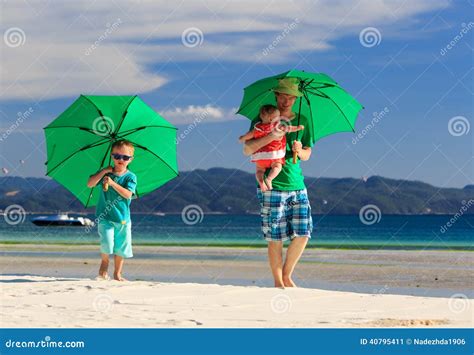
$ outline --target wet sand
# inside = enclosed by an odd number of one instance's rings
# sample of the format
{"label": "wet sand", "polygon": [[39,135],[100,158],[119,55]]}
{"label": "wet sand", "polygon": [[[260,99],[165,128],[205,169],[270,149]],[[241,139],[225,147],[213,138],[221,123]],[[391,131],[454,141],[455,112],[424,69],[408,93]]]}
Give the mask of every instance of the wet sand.
{"label": "wet sand", "polygon": [[[474,294],[474,256],[473,252],[451,251],[430,251],[307,249],[295,273],[295,281],[299,287],[379,294],[399,294],[438,297],[450,297],[454,294],[460,293],[472,298]],[[126,261],[124,271],[128,280],[138,280],[168,282],[191,282],[246,286],[272,286],[272,280],[267,263],[266,249],[206,247],[135,246],[134,251],[135,257]],[[62,277],[95,278],[99,263],[99,255],[95,246],[34,245],[1,245],[0,274],[31,275]]]}

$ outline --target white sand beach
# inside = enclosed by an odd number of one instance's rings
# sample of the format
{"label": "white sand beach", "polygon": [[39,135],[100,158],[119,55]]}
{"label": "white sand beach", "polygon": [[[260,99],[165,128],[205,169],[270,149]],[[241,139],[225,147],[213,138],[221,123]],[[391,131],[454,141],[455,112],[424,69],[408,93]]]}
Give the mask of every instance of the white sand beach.
{"label": "white sand beach", "polygon": [[34,276],[9,275],[0,277],[1,293],[1,327],[197,327],[314,327],[318,328],[337,327],[473,327],[473,299],[411,296],[404,295],[371,294],[299,288],[291,289],[278,289],[266,287],[186,283],[169,283],[142,281],[125,282]]}

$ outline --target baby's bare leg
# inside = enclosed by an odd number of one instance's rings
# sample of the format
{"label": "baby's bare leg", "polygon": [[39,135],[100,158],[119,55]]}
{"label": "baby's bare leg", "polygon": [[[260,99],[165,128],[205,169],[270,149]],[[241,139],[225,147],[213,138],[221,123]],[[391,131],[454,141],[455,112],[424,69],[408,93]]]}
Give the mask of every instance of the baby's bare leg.
{"label": "baby's bare leg", "polygon": [[264,176],[266,169],[258,166],[257,164],[256,169],[256,178],[259,184],[261,191],[263,192],[267,191],[267,187],[264,181]]}
{"label": "baby's bare leg", "polygon": [[109,259],[109,255],[107,254],[101,253],[101,264],[99,270],[99,276],[106,277],[108,273]]}
{"label": "baby's bare leg", "polygon": [[275,162],[277,163],[273,163],[270,171],[266,179],[266,182],[268,186],[268,189],[271,190],[272,188],[272,180],[280,173],[282,169],[282,164],[279,162]]}

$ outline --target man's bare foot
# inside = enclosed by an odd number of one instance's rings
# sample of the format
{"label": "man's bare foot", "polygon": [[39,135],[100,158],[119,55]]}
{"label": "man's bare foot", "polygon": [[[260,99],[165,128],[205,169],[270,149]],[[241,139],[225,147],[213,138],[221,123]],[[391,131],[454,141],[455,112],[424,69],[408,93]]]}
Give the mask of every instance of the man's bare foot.
{"label": "man's bare foot", "polygon": [[292,277],[284,277],[283,280],[284,286],[287,287],[297,287],[296,285],[291,278]]}
{"label": "man's bare foot", "polygon": [[114,274],[114,280],[119,281],[129,281],[127,280],[124,278],[123,278],[121,274]]}
{"label": "man's bare foot", "polygon": [[109,281],[110,279],[109,275],[106,273],[101,273],[103,274],[99,274],[95,279],[97,281]]}
{"label": "man's bare foot", "polygon": [[275,288],[279,288],[284,289],[285,287],[285,285],[281,282],[275,282],[274,286]]}

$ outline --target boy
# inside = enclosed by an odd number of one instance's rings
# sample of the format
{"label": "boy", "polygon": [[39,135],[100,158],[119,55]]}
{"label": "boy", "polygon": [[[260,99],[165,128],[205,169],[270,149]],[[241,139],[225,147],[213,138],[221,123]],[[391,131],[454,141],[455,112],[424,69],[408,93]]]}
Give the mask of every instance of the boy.
{"label": "boy", "polygon": [[122,271],[124,258],[132,258],[130,207],[131,198],[135,193],[137,181],[136,175],[127,169],[129,163],[133,160],[134,148],[131,142],[124,140],[120,140],[112,143],[111,154],[115,166],[105,168],[89,178],[87,185],[90,189],[101,183],[102,187],[96,211],[100,241],[101,257],[102,259],[98,275],[96,280],[111,280],[108,275],[109,255],[114,253],[114,279],[118,281],[126,281],[122,276]]}

